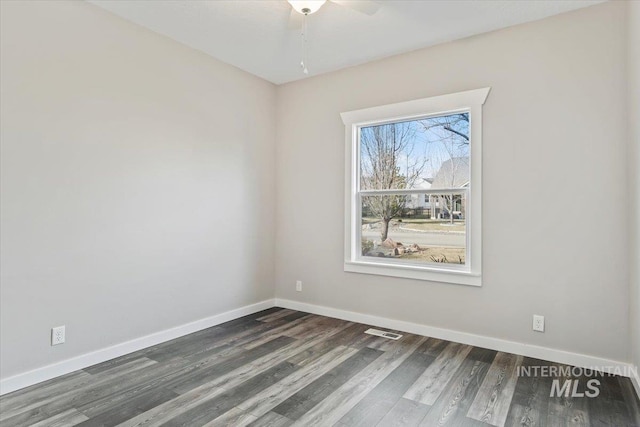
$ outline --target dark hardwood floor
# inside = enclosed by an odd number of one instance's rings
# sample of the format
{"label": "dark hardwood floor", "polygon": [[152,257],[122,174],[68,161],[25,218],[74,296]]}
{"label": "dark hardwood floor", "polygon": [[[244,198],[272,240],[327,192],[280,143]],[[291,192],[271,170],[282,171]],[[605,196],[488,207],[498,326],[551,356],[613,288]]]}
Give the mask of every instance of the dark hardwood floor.
{"label": "dark hardwood floor", "polygon": [[[248,316],[106,362],[3,396],[0,400],[0,426],[246,426],[467,426],[640,426],[640,404],[629,379],[612,376],[596,376],[601,383],[599,397],[550,397],[553,378],[533,375],[519,376],[517,366],[559,366],[550,362],[409,334],[396,341],[364,334],[370,326],[285,309],[275,308]],[[587,376],[560,379],[579,379],[578,392],[584,392]]]}

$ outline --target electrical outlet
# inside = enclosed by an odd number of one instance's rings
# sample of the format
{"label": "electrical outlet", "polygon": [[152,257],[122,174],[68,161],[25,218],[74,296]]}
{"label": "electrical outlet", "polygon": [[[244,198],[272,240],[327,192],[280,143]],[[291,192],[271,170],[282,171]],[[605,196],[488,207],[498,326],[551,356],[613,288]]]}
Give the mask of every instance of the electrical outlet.
{"label": "electrical outlet", "polygon": [[55,327],[51,329],[51,345],[53,346],[63,344],[65,341],[65,326],[63,325],[64,326]]}
{"label": "electrical outlet", "polygon": [[296,282],[296,291],[301,292],[302,290],[302,281],[298,280]]}
{"label": "electrical outlet", "polygon": [[533,330],[536,331],[540,332],[544,332],[544,316],[538,315],[533,315]]}

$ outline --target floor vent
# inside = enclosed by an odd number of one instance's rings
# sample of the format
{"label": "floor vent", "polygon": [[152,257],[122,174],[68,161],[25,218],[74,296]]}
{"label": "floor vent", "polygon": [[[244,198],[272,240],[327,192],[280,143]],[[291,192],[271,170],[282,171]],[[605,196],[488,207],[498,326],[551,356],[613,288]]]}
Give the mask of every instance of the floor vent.
{"label": "floor vent", "polygon": [[401,339],[402,335],[390,332],[374,329],[369,329],[364,332],[367,334],[378,336],[395,340]]}

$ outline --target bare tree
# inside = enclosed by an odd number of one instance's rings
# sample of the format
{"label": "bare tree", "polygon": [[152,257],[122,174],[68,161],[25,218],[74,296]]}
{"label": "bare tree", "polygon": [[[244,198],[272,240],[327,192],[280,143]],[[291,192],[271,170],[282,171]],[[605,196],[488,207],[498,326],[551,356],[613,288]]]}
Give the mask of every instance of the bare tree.
{"label": "bare tree", "polygon": [[[469,147],[469,119],[468,112],[426,119],[419,121],[424,131],[429,132],[434,136],[433,142],[439,143],[441,155],[439,159],[440,167],[437,178],[439,184],[444,188],[456,188],[465,184],[459,180],[468,178],[469,165],[468,161]],[[456,205],[460,200],[460,196],[452,194],[438,196],[439,201],[449,215],[450,223],[454,223],[454,213]]]}
{"label": "bare tree", "polygon": [[[424,156],[414,155],[414,139],[418,130],[414,122],[399,122],[363,128],[361,130],[361,186],[362,190],[399,189],[412,188],[421,176],[427,161]],[[402,195],[377,195],[375,196],[366,196],[365,203],[371,214],[381,219],[383,226],[381,233],[382,242],[387,240],[390,220],[401,215],[406,203],[406,197]]]}
{"label": "bare tree", "polygon": [[469,145],[469,134],[468,130],[469,124],[469,113],[458,113],[445,116],[433,117],[421,120],[420,123],[425,131],[434,130],[440,128],[446,132],[441,138],[447,138],[453,135],[457,137],[459,144]]}

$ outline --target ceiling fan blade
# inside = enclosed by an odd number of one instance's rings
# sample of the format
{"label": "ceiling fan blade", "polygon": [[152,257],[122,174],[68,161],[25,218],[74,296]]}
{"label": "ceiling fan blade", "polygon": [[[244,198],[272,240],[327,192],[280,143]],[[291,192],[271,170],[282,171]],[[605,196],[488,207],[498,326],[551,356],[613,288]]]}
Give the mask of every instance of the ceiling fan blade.
{"label": "ceiling fan blade", "polygon": [[297,12],[292,8],[289,16],[288,23],[288,28],[291,30],[302,30],[303,15]]}
{"label": "ceiling fan blade", "polygon": [[380,8],[381,4],[376,1],[370,0],[328,0],[334,3],[357,11],[368,15],[372,15],[376,13]]}

